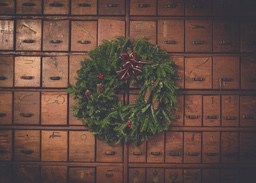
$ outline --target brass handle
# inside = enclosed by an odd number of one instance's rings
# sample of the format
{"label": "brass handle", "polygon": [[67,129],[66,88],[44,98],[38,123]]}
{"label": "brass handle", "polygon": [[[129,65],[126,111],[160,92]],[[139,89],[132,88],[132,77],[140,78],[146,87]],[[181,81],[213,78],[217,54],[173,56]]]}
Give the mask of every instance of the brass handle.
{"label": "brass handle", "polygon": [[53,44],[60,44],[64,41],[60,40],[50,40],[50,43]]}
{"label": "brass handle", "polygon": [[54,7],[63,7],[65,5],[63,3],[55,2],[50,4],[49,5],[49,6]]}
{"label": "brass handle", "polygon": [[199,77],[194,77],[193,80],[196,81],[204,81],[206,79],[203,77],[201,77],[197,76]]}
{"label": "brass handle", "polygon": [[9,4],[4,2],[2,3],[0,3],[0,6],[5,7],[3,6],[8,6]]}
{"label": "brass handle", "polygon": [[116,154],[116,152],[114,151],[107,151],[106,150],[105,155],[112,156]]}
{"label": "brass handle", "polygon": [[244,116],[243,114],[243,119],[250,120],[256,119],[256,115],[252,114],[245,114]]}
{"label": "brass handle", "polygon": [[21,5],[24,6],[31,7],[36,6],[36,4],[31,2],[26,2]]}
{"label": "brass handle", "polygon": [[212,152],[208,152],[204,154],[207,156],[211,156],[209,157],[217,156],[218,154],[219,153]]}
{"label": "brass handle", "polygon": [[79,40],[78,43],[81,44],[91,44],[91,41],[87,40]]}
{"label": "brass handle", "polygon": [[116,8],[120,5],[118,4],[109,3],[105,5],[107,6],[105,7],[110,8]]}
{"label": "brass handle", "polygon": [[199,40],[192,41],[192,44],[195,45],[204,45],[205,43],[205,41],[200,40]]}
{"label": "brass handle", "polygon": [[4,76],[0,76],[0,80],[5,80],[8,79]]}
{"label": "brass handle", "polygon": [[133,152],[133,155],[136,156],[142,156],[143,154],[144,153],[140,151],[138,152]]}
{"label": "brass handle", "polygon": [[29,155],[33,154],[35,152],[32,150],[21,150],[20,152],[24,154]]}
{"label": "brass handle", "polygon": [[168,8],[176,8],[177,7],[177,3],[169,3],[168,5],[167,3],[165,7]]}
{"label": "brass handle", "polygon": [[218,115],[207,115],[207,119],[218,119]]}
{"label": "brass handle", "polygon": [[166,40],[165,43],[168,44],[177,44],[177,41],[175,40]]}
{"label": "brass handle", "polygon": [[226,82],[232,82],[233,79],[231,78],[221,78],[221,81]]}
{"label": "brass handle", "polygon": [[59,76],[52,76],[48,78],[50,78],[50,80],[61,80],[61,77]]}
{"label": "brass handle", "polygon": [[187,155],[190,156],[199,156],[201,154],[198,152],[188,152]]}
{"label": "brass handle", "polygon": [[31,80],[35,77],[33,76],[22,76],[19,78],[26,80]]}
{"label": "brass handle", "polygon": [[20,116],[25,117],[27,117],[28,118],[33,116],[33,113],[20,113]]}
{"label": "brass handle", "polygon": [[139,3],[138,6],[138,8],[148,8],[152,5],[145,3]]}
{"label": "brass handle", "polygon": [[200,116],[198,115],[187,115],[186,117],[189,119],[199,119]]}
{"label": "brass handle", "polygon": [[154,156],[161,156],[161,152],[157,151],[159,152],[151,152],[150,154]]}
{"label": "brass handle", "polygon": [[77,6],[82,7],[91,7],[91,4],[87,3],[79,3],[79,5]]}
{"label": "brass handle", "polygon": [[0,117],[4,117],[8,114],[5,113],[0,113]]}
{"label": "brass handle", "polygon": [[223,40],[219,41],[219,44],[222,45],[231,45],[233,43],[231,41],[227,40]]}
{"label": "brass handle", "polygon": [[106,177],[113,177],[114,175],[113,171],[111,170],[107,170],[107,171],[106,175],[105,173]]}
{"label": "brass handle", "polygon": [[168,156],[181,156],[181,152],[179,151],[177,151],[173,150],[175,151],[170,151],[168,152]]}
{"label": "brass handle", "polygon": [[35,40],[30,39],[26,39],[21,42],[25,43],[30,44],[35,42]]}
{"label": "brass handle", "polygon": [[204,29],[206,27],[203,25],[193,24],[192,27],[192,29]]}
{"label": "brass handle", "polygon": [[223,118],[226,120],[236,120],[238,118],[235,116],[224,116]]}

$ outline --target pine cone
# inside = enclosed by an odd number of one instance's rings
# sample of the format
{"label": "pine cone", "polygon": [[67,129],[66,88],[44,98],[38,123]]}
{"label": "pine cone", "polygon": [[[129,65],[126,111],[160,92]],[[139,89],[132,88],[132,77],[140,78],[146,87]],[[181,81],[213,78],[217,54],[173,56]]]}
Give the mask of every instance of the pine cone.
{"label": "pine cone", "polygon": [[101,82],[99,85],[98,83],[96,89],[97,93],[103,93],[104,91],[104,86]]}
{"label": "pine cone", "polygon": [[153,102],[153,108],[154,110],[158,110],[160,103],[160,102],[157,96],[154,96],[153,99],[152,104]]}
{"label": "pine cone", "polygon": [[85,92],[85,94],[87,97],[91,97],[90,96],[92,93],[88,88]]}

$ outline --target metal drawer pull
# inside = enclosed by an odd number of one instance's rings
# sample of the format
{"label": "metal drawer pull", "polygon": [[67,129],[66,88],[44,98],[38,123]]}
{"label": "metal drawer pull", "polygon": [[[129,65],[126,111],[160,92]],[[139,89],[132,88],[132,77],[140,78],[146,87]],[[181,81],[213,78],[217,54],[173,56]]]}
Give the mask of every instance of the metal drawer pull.
{"label": "metal drawer pull", "polygon": [[192,27],[192,29],[204,29],[205,27],[206,26],[195,24],[193,24]]}
{"label": "metal drawer pull", "polygon": [[19,78],[26,80],[31,80],[35,77],[33,76],[22,76]]}
{"label": "metal drawer pull", "polygon": [[108,3],[107,5],[106,3],[106,7],[109,8],[115,8],[119,7],[119,4]]}
{"label": "metal drawer pull", "polygon": [[32,7],[37,5],[36,4],[31,2],[25,2],[27,3],[23,3],[22,6]]}
{"label": "metal drawer pull", "polygon": [[150,154],[154,156],[161,156],[161,152],[151,152]]}
{"label": "metal drawer pull", "polygon": [[116,152],[114,151],[107,151],[106,150],[105,155],[112,156],[116,154]]}
{"label": "metal drawer pull", "polygon": [[20,152],[24,154],[29,155],[33,154],[35,152],[32,150],[21,150]]}
{"label": "metal drawer pull", "polygon": [[196,41],[192,41],[192,44],[197,45],[204,45],[205,43],[205,41],[197,40]]}
{"label": "metal drawer pull", "polygon": [[233,43],[231,41],[227,40],[223,40],[219,41],[219,44],[222,45],[231,45]]}
{"label": "metal drawer pull", "polygon": [[226,120],[236,120],[238,118],[235,116],[224,116],[223,118]]}
{"label": "metal drawer pull", "polygon": [[236,153],[232,152],[228,153],[225,153],[224,156],[227,157],[235,157],[236,155]]}
{"label": "metal drawer pull", "polygon": [[53,139],[58,137],[59,138],[62,136],[58,133],[60,132],[52,132],[52,133],[49,137],[50,140],[52,138]]}
{"label": "metal drawer pull", "polygon": [[179,151],[169,151],[168,154],[168,156],[181,156],[181,152]]}
{"label": "metal drawer pull", "polygon": [[208,114],[207,119],[218,119],[218,115],[209,115]]}
{"label": "metal drawer pull", "polygon": [[0,113],[0,117],[4,117],[8,114],[5,113]]}
{"label": "metal drawer pull", "polygon": [[50,80],[61,80],[61,77],[59,76],[52,76],[48,78],[50,78]]}
{"label": "metal drawer pull", "polygon": [[91,41],[87,40],[79,40],[78,43],[81,44],[91,44]]}
{"label": "metal drawer pull", "polygon": [[194,77],[193,80],[196,81],[204,81],[206,79],[203,77]]}
{"label": "metal drawer pull", "polygon": [[77,6],[82,7],[91,7],[91,4],[87,3],[79,3],[79,5]]}
{"label": "metal drawer pull", "polygon": [[166,40],[165,43],[168,44],[177,44],[177,41],[175,40]]}
{"label": "metal drawer pull", "polygon": [[139,5],[138,3],[138,8],[147,8],[151,7],[151,5],[146,3],[140,3]]}
{"label": "metal drawer pull", "polygon": [[26,39],[21,42],[25,43],[30,44],[35,42],[35,40],[30,39]]}
{"label": "metal drawer pull", "polygon": [[65,5],[63,4],[58,2],[54,2],[54,3],[49,4],[49,6],[54,7],[63,7]]}
{"label": "metal drawer pull", "polygon": [[0,80],[5,80],[8,79],[4,76],[0,76]]}
{"label": "metal drawer pull", "polygon": [[2,3],[0,3],[0,6],[5,7],[3,6],[8,6],[9,4],[4,2]]}
{"label": "metal drawer pull", "polygon": [[29,118],[30,117],[31,117],[35,114],[31,113],[20,113],[20,116]]}
{"label": "metal drawer pull", "polygon": [[60,44],[64,41],[60,40],[50,40],[50,43],[53,44]]}
{"label": "metal drawer pull", "polygon": [[198,115],[187,115],[186,117],[190,119],[199,119],[200,116]]}
{"label": "metal drawer pull", "polygon": [[140,151],[138,152],[133,152],[133,155],[136,156],[142,156],[143,154],[144,153]]}
{"label": "metal drawer pull", "polygon": [[107,170],[107,171],[106,175],[105,173],[106,177],[113,177],[114,175],[112,170]]}
{"label": "metal drawer pull", "polygon": [[243,119],[250,120],[256,119],[256,115],[252,114],[245,114],[244,116],[243,114]]}
{"label": "metal drawer pull", "polygon": [[165,7],[168,8],[176,8],[177,7],[177,3],[169,3],[168,5],[167,3]]}
{"label": "metal drawer pull", "polygon": [[208,152],[204,154],[207,156],[211,156],[209,157],[217,156],[219,154],[217,153],[212,152]]}
{"label": "metal drawer pull", "polygon": [[188,152],[187,155],[190,156],[199,156],[201,154],[198,152]]}
{"label": "metal drawer pull", "polygon": [[221,78],[221,81],[226,82],[232,82],[233,79],[231,78]]}

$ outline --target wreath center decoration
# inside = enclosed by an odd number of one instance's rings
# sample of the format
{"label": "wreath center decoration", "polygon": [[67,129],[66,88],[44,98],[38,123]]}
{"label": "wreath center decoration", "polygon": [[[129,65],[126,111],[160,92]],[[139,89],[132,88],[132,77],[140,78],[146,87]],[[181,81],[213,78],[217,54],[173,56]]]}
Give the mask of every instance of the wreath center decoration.
{"label": "wreath center decoration", "polygon": [[[177,88],[175,82],[176,74],[176,66],[171,62],[167,53],[144,39],[139,39],[132,41],[127,38],[121,37],[114,40],[108,41],[104,41],[100,46],[89,52],[89,58],[81,62],[81,67],[77,73],[77,81],[75,85],[69,87],[68,91],[74,96],[75,102],[73,109],[74,116],[80,118],[90,131],[100,139],[110,144],[115,144],[123,142],[130,143],[137,145],[168,129],[171,121],[174,117],[173,112],[176,108],[177,100]],[[134,104],[127,105],[118,99],[117,94],[118,91],[129,91],[130,84],[136,84],[139,90],[139,94]]]}

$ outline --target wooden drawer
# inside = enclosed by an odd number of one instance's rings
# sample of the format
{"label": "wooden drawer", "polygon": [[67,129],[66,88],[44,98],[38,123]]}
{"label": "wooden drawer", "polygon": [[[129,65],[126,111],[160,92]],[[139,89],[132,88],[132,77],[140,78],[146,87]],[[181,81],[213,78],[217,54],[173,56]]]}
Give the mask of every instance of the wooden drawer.
{"label": "wooden drawer", "polygon": [[240,62],[240,58],[237,56],[217,56],[213,57],[213,88],[216,89],[239,89]]}
{"label": "wooden drawer", "polygon": [[14,134],[15,136],[14,157],[15,160],[24,161],[40,161],[40,131],[38,130],[16,130]]}
{"label": "wooden drawer", "polygon": [[95,21],[72,21],[71,26],[72,26],[71,37],[71,51],[89,51],[94,48],[96,47],[97,41],[96,32],[97,34],[97,22]]}
{"label": "wooden drawer", "polygon": [[190,89],[211,89],[212,87],[212,58],[210,57],[189,57],[185,58],[185,88]]}
{"label": "wooden drawer", "polygon": [[42,1],[40,0],[20,0],[16,2],[16,14],[42,14]]}
{"label": "wooden drawer", "polygon": [[187,163],[200,163],[201,161],[201,133],[199,132],[184,132],[184,162]]}
{"label": "wooden drawer", "polygon": [[183,95],[179,95],[177,99],[177,107],[178,107],[176,111],[175,112],[175,119],[172,120],[170,125],[173,126],[184,126],[184,97]]}
{"label": "wooden drawer", "polygon": [[176,65],[177,73],[177,78],[175,78],[177,86],[180,88],[184,88],[184,80],[185,82],[184,75],[185,71],[184,58],[183,56],[172,56],[171,58],[172,62]]}
{"label": "wooden drawer", "polygon": [[201,183],[201,170],[199,169],[184,169],[184,174],[183,172],[184,176],[184,182],[187,183]]}
{"label": "wooden drawer", "polygon": [[186,95],[185,98],[185,126],[201,126],[202,124],[202,96],[200,95]]}
{"label": "wooden drawer", "polygon": [[13,96],[11,92],[0,92],[0,125],[2,125],[11,124],[12,122],[12,100]]}
{"label": "wooden drawer", "polygon": [[68,14],[69,12],[69,0],[44,0],[44,14]]}
{"label": "wooden drawer", "polygon": [[65,166],[42,166],[41,169],[41,183],[67,183],[67,167]]}
{"label": "wooden drawer", "polygon": [[133,15],[141,15],[145,16],[150,15],[156,15],[156,0],[131,0],[130,3],[130,14]]}
{"label": "wooden drawer", "polygon": [[129,145],[129,162],[142,162],[140,163],[146,162],[146,144],[145,142],[140,145],[138,146]]}
{"label": "wooden drawer", "polygon": [[29,50],[40,51],[41,49],[41,32],[42,24],[41,20],[20,19],[19,19],[16,23],[16,50]]}
{"label": "wooden drawer", "polygon": [[184,52],[184,20],[158,20],[158,46],[165,50],[169,52]]}
{"label": "wooden drawer", "polygon": [[240,96],[240,126],[256,126],[256,96]]}
{"label": "wooden drawer", "polygon": [[242,56],[241,59],[241,89],[256,89],[256,72],[255,74],[256,66],[256,57],[254,56]]}
{"label": "wooden drawer", "polygon": [[239,150],[240,154],[239,158],[241,163],[255,163],[256,161],[256,143],[255,138],[256,140],[256,136],[255,132],[241,132],[240,135],[240,148]]}
{"label": "wooden drawer", "polygon": [[164,161],[164,133],[162,133],[152,138],[152,139],[147,142],[147,162],[150,163],[163,163]]}
{"label": "wooden drawer", "polygon": [[14,0],[2,0],[0,4],[0,14],[13,14],[14,12]]}
{"label": "wooden drawer", "polygon": [[1,165],[0,168],[0,182],[3,183],[12,183],[12,178],[13,174],[12,170],[11,165]]}
{"label": "wooden drawer", "polygon": [[99,140],[97,140],[96,157],[96,161],[99,162],[122,162],[123,160],[123,146],[121,144],[115,145],[109,145]]}
{"label": "wooden drawer", "polygon": [[67,132],[65,131],[48,131],[44,130],[42,131],[41,148],[41,157],[42,161],[67,161]]}
{"label": "wooden drawer", "polygon": [[152,44],[156,44],[156,22],[154,21],[131,21],[130,24],[130,35],[131,39],[137,39],[143,37],[148,41],[152,43]]}
{"label": "wooden drawer", "polygon": [[220,159],[220,133],[218,132],[203,132],[203,145],[202,143],[203,151],[203,157],[202,159],[204,163],[219,163]]}
{"label": "wooden drawer", "polygon": [[8,161],[12,159],[12,131],[10,130],[0,130],[0,161]]}
{"label": "wooden drawer", "polygon": [[220,126],[220,117],[221,119],[220,112],[220,96],[214,95],[210,95],[212,96],[203,96],[203,126]]}
{"label": "wooden drawer", "polygon": [[14,95],[14,123],[17,124],[25,124],[38,125],[39,123],[40,98],[40,93],[38,92],[15,92]]}
{"label": "wooden drawer", "polygon": [[14,21],[12,20],[0,20],[0,38],[1,42],[0,46],[0,50],[13,50],[14,46]]}
{"label": "wooden drawer", "polygon": [[211,20],[186,20],[185,23],[185,31],[186,29],[185,36],[185,43],[186,41],[185,50],[187,52],[211,52],[212,50],[212,24]]}
{"label": "wooden drawer", "polygon": [[0,56],[0,87],[13,87],[13,71],[14,57],[12,56]]}
{"label": "wooden drawer", "polygon": [[224,163],[237,163],[238,159],[238,147],[239,149],[238,142],[238,135],[240,135],[236,132],[222,132],[221,135],[221,161]]}
{"label": "wooden drawer", "polygon": [[159,0],[158,3],[158,15],[163,16],[184,16],[184,8],[185,10],[184,6],[185,2],[184,0]]}
{"label": "wooden drawer", "polygon": [[121,0],[117,1],[113,0],[99,0],[98,6],[99,10],[99,15],[124,15],[125,13],[125,0]]}
{"label": "wooden drawer", "polygon": [[96,171],[96,175],[100,175],[101,176],[96,176],[96,182],[99,183],[122,183],[123,181],[123,167],[121,166],[97,166]]}
{"label": "wooden drawer", "polygon": [[237,22],[228,21],[216,20],[213,23],[213,51],[216,52],[239,52],[239,27]]}
{"label": "wooden drawer", "polygon": [[202,169],[202,182],[205,183],[203,182],[208,183],[215,183],[220,182],[220,174],[219,169]]}
{"label": "wooden drawer", "polygon": [[222,114],[222,126],[238,126],[239,124],[239,96],[237,95],[223,95],[222,98],[222,110],[221,108]]}
{"label": "wooden drawer", "polygon": [[40,182],[40,170],[39,166],[29,165],[15,165],[13,168],[13,182],[26,183],[31,183]]}
{"label": "wooden drawer", "polygon": [[44,21],[43,30],[43,51],[68,51],[69,47],[69,21],[67,20],[52,20],[48,21]]}
{"label": "wooden drawer", "polygon": [[145,168],[130,168],[129,171],[129,181],[127,182],[132,183],[143,183],[147,180],[144,179],[146,178],[145,173],[146,175],[145,170]]}
{"label": "wooden drawer", "polygon": [[165,161],[169,163],[182,163],[183,157],[183,132],[166,132],[165,147]]}
{"label": "wooden drawer", "polygon": [[69,182],[76,183],[95,183],[95,168],[89,167],[70,167],[69,170]]}
{"label": "wooden drawer", "polygon": [[93,134],[87,131],[70,131],[69,134],[69,161],[80,161],[93,162],[95,158],[95,138]]}
{"label": "wooden drawer", "polygon": [[221,174],[220,178],[221,176],[221,182],[226,183],[239,183],[239,173],[237,169],[221,169],[220,176]]}
{"label": "wooden drawer", "polygon": [[40,87],[40,80],[41,58],[39,57],[15,57],[15,84],[14,82],[15,87]]}
{"label": "wooden drawer", "polygon": [[186,0],[185,3],[185,15],[188,16],[207,16],[211,15],[211,0]]}
{"label": "wooden drawer", "polygon": [[239,8],[238,3],[239,0],[213,0],[213,15],[216,16],[236,16],[238,13]]}
{"label": "wooden drawer", "polygon": [[67,94],[63,92],[44,92],[42,93],[41,102],[41,121],[42,125],[67,125]]}
{"label": "wooden drawer", "polygon": [[[98,22],[98,45],[100,45],[103,41],[104,40],[110,40],[121,36],[125,36],[125,21],[121,20],[105,19],[99,19]],[[105,31],[107,30],[116,30],[114,31]]]}
{"label": "wooden drawer", "polygon": [[77,0],[75,1],[71,1],[71,14],[74,15],[96,15],[97,13],[97,0]]}
{"label": "wooden drawer", "polygon": [[68,86],[68,57],[66,56],[59,56],[55,57],[43,57],[42,62],[42,86],[44,87],[57,88],[55,87],[61,88],[59,87],[64,88]]}
{"label": "wooden drawer", "polygon": [[165,182],[168,183],[183,183],[183,173],[182,169],[165,169]]}
{"label": "wooden drawer", "polygon": [[164,183],[164,169],[162,168],[147,168],[147,177],[146,175],[147,179],[147,183],[156,183],[154,182],[160,183]]}

